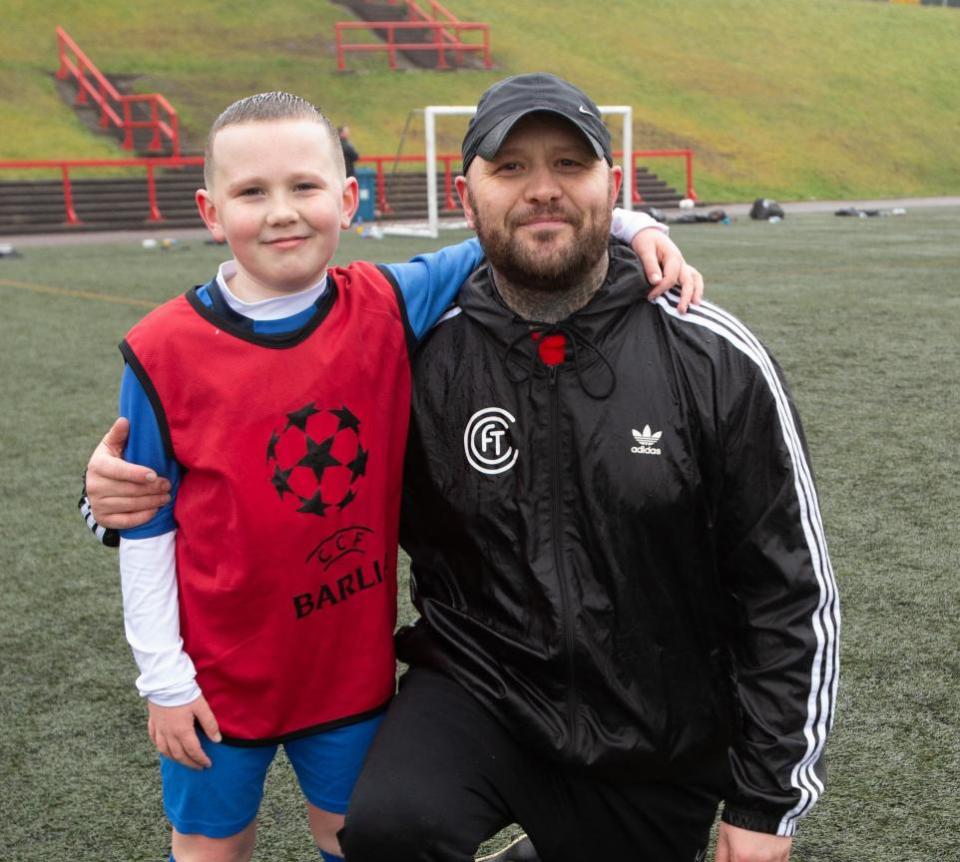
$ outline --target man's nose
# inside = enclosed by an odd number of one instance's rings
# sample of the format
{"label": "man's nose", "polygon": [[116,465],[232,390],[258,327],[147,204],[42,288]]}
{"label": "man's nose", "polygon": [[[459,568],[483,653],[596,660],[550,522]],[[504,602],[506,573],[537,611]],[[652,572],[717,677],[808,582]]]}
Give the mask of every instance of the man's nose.
{"label": "man's nose", "polygon": [[525,189],[525,197],[532,202],[544,202],[558,199],[562,194],[562,189],[555,174],[548,165],[541,165],[533,168],[529,172]]}

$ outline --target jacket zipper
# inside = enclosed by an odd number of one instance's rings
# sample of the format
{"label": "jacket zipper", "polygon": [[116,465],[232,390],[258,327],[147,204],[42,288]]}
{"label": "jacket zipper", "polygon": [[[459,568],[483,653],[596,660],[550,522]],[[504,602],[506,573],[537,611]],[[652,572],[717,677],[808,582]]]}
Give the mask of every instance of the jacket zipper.
{"label": "jacket zipper", "polygon": [[574,620],[565,573],[562,550],[561,463],[559,437],[561,431],[558,365],[549,368],[550,401],[552,426],[551,431],[552,508],[552,528],[555,564],[560,590],[562,621],[568,668],[568,684],[566,701],[568,733],[568,747],[575,748],[576,690]]}

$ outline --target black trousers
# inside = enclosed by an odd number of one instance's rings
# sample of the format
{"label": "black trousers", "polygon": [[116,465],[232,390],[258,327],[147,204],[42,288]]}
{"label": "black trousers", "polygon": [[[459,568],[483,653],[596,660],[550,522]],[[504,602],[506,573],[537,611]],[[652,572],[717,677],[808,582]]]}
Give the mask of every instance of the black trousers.
{"label": "black trousers", "polygon": [[639,781],[635,783],[600,781],[542,759],[520,744],[472,695],[451,679],[430,670],[416,669],[407,673],[373,744],[356,787],[340,838],[347,862],[471,862],[479,844],[510,823],[518,822],[531,838],[543,862],[701,862],[727,774],[725,764],[705,765],[702,778],[682,784]]}

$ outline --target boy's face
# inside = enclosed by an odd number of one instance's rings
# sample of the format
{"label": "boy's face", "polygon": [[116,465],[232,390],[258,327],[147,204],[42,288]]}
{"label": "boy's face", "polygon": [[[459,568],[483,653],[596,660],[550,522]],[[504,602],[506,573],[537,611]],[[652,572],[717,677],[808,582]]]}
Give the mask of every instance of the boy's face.
{"label": "boy's face", "polygon": [[244,123],[228,126],[218,132],[213,142],[213,168],[211,188],[198,190],[196,198],[200,213],[214,237],[229,244],[237,263],[237,274],[230,282],[231,289],[241,300],[252,301],[304,290],[317,283],[337,248],[341,228],[348,228],[358,202],[356,180],[346,179],[331,152],[331,137],[320,123],[300,119]]}

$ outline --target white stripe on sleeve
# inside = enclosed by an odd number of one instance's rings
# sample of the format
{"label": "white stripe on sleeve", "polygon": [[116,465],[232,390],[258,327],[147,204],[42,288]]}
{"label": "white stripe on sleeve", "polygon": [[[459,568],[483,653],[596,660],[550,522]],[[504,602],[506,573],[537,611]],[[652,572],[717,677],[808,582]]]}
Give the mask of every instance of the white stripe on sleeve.
{"label": "white stripe on sleeve", "polygon": [[758,366],[775,400],[781,429],[794,469],[795,487],[800,509],[802,527],[820,592],[819,600],[810,622],[816,638],[816,647],[810,672],[810,685],[806,707],[807,714],[803,732],[807,745],[804,755],[791,771],[790,783],[799,792],[799,802],[781,819],[777,835],[789,836],[795,833],[797,821],[813,807],[824,788],[814,769],[820,757],[833,721],[838,681],[839,631],[839,605],[835,579],[829,557],[814,483],[787,396],[769,355],[754,335],[736,318],[709,302],[692,307],[685,316],[676,311],[680,292],[673,290],[655,300],[669,314],[682,322],[707,328],[727,340]]}

